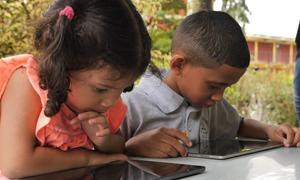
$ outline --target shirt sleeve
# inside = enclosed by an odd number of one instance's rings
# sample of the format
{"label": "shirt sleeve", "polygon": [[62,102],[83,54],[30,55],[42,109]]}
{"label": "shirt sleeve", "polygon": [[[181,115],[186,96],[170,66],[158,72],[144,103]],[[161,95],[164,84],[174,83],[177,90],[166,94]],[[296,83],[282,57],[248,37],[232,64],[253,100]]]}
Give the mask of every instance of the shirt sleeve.
{"label": "shirt sleeve", "polygon": [[106,114],[111,132],[114,134],[118,132],[120,127],[122,123],[125,118],[127,111],[127,107],[123,102],[121,98],[122,97],[120,97],[114,106],[109,109]]}
{"label": "shirt sleeve", "polygon": [[131,93],[126,93],[122,94],[122,96],[123,99],[125,104],[127,105],[128,109],[126,116],[122,124],[121,125],[120,130],[122,135],[125,139],[126,140],[130,139],[133,135],[133,130],[132,126],[134,119],[133,117],[132,119],[132,111],[133,107],[130,104],[129,100],[130,96],[127,96]]}

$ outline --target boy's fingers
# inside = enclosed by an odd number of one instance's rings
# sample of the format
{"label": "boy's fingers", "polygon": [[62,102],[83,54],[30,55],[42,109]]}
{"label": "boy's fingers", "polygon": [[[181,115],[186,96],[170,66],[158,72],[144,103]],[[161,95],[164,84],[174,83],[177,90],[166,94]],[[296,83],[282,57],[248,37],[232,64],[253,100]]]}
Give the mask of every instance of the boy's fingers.
{"label": "boy's fingers", "polygon": [[293,128],[293,129],[295,133],[294,140],[293,139],[293,144],[291,145],[298,145],[296,144],[300,142],[300,129],[298,128]]}
{"label": "boy's fingers", "polygon": [[152,158],[164,158],[168,157],[168,154],[160,150],[156,149],[152,149],[148,151],[146,156]]}
{"label": "boy's fingers", "polygon": [[163,131],[170,136],[174,137],[182,141],[186,146],[191,147],[192,145],[192,143],[187,136],[186,133],[174,128],[162,128],[162,132]]}
{"label": "boy's fingers", "polygon": [[176,157],[178,156],[178,152],[181,156],[186,156],[187,152],[187,151],[183,144],[180,143],[177,139],[172,136],[170,136],[166,134],[165,133],[164,137],[161,138],[161,141],[165,143],[166,145],[163,150],[170,156],[172,157]]}
{"label": "boy's fingers", "polygon": [[283,141],[284,145],[288,147],[291,146],[292,143],[294,138],[294,130],[293,132],[292,128],[287,125],[283,125],[281,126],[279,132],[280,130],[281,135],[284,139]]}

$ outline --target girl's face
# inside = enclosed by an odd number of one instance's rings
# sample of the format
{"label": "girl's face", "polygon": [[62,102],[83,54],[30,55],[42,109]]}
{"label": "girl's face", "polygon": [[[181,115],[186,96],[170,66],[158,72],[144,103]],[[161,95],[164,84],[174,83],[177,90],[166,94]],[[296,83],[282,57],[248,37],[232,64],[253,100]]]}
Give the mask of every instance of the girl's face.
{"label": "girl's face", "polygon": [[90,111],[95,111],[99,113],[103,113],[107,111],[111,106],[113,106],[120,96],[124,89],[130,86],[134,83],[135,78],[121,76],[120,73],[109,66],[104,66],[99,69],[79,71],[72,72],[71,75],[70,92],[68,93],[68,97],[66,103],[71,109],[77,113],[80,113]]}

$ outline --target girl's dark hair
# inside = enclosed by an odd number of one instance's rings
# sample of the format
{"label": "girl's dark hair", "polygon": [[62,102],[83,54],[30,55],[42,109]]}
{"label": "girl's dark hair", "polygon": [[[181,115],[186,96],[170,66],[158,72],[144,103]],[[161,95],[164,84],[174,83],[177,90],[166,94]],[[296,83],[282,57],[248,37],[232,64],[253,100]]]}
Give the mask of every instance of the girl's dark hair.
{"label": "girl's dark hair", "polygon": [[250,55],[247,43],[240,26],[231,16],[224,12],[218,11],[200,11],[189,16],[181,23],[177,29],[173,39],[171,49],[172,53],[180,52],[185,54],[192,63],[209,68],[218,66],[225,64],[235,67],[242,68],[248,67],[250,60]]}
{"label": "girl's dark hair", "polygon": [[[116,69],[121,73],[129,76],[138,77],[143,73],[150,62],[151,40],[141,17],[130,0],[56,0],[46,13],[36,28],[35,37],[35,47],[40,53],[38,59],[39,68],[40,86],[43,90],[48,90],[48,98],[44,112],[46,116],[53,116],[59,111],[61,104],[66,101],[70,84],[70,72],[79,70],[99,68],[104,65],[109,65]],[[74,17],[71,21],[65,16],[59,16],[59,12],[67,6],[71,6],[75,13]]]}

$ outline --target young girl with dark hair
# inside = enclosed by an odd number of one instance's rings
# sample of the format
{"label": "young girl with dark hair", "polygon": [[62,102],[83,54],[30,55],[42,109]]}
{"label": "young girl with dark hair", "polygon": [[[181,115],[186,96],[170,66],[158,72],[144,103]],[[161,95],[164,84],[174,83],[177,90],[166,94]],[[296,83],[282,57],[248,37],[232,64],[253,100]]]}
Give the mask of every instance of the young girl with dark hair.
{"label": "young girl with dark hair", "polygon": [[122,154],[124,147],[124,140],[119,134],[119,127],[125,115],[127,108],[120,98],[120,94],[124,91],[130,90],[135,80],[143,73],[150,62],[151,41],[141,17],[131,2],[127,0],[57,0],[48,10],[36,28],[34,44],[39,54],[35,55],[26,54],[5,58],[0,61],[0,69],[1,73],[0,82],[0,168],[3,174],[11,178],[16,178],[73,168],[103,164],[118,160],[126,160],[126,156]]}

